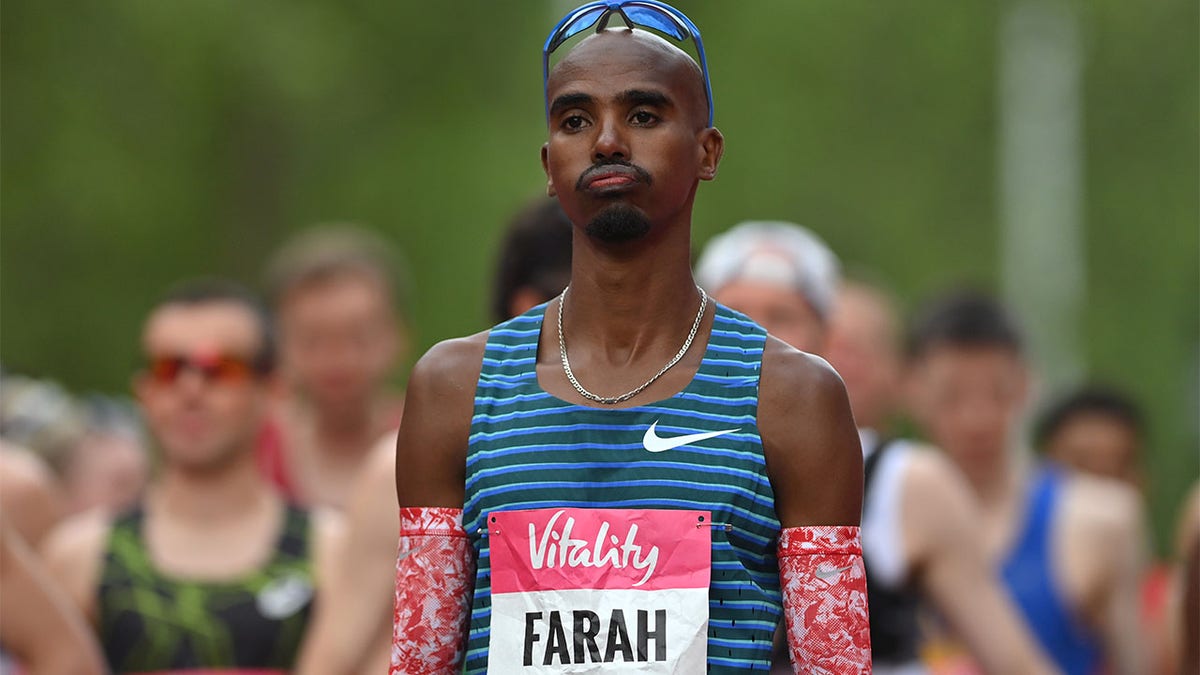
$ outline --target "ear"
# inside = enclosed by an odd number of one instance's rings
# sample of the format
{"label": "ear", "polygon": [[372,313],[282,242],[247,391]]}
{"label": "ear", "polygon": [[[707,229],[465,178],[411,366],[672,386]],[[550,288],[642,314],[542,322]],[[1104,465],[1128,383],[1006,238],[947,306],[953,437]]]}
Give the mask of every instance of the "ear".
{"label": "ear", "polygon": [[716,176],[718,167],[724,151],[724,137],[716,127],[710,127],[700,131],[700,167],[699,176],[701,180],[713,180]]}
{"label": "ear", "polygon": [[542,145],[540,155],[543,168],[547,178],[547,197],[555,197],[556,193],[550,175],[548,153],[548,142]]}

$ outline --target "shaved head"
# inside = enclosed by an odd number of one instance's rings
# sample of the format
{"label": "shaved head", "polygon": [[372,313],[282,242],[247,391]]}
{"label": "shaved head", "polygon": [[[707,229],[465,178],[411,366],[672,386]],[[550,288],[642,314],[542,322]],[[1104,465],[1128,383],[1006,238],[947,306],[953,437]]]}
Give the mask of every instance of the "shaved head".
{"label": "shaved head", "polygon": [[611,70],[605,69],[610,75],[636,79],[638,73],[659,73],[681,86],[685,98],[678,104],[696,115],[698,129],[705,127],[709,116],[707,93],[701,68],[689,54],[668,41],[647,30],[620,28],[610,28],[586,37],[577,45],[551,70],[547,85],[547,97],[558,90],[567,91],[572,81],[581,77],[592,77],[597,66],[610,66]]}

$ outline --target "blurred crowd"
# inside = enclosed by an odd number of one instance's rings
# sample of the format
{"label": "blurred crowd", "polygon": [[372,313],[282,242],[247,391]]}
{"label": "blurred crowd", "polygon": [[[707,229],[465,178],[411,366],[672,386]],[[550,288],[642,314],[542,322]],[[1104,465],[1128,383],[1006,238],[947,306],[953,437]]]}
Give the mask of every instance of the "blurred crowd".
{"label": "blurred crowd", "polygon": [[[193,666],[320,674],[385,672],[390,644],[396,540],[394,432],[403,414],[403,393],[394,384],[411,355],[406,308],[411,289],[401,254],[369,228],[336,224],[314,227],[285,242],[265,265],[258,293],[221,278],[184,281],[147,309],[139,340],[145,362],[131,377],[132,396],[75,395],[54,383],[4,371],[0,385],[0,673],[158,672]],[[1147,538],[1142,471],[1147,431],[1140,405],[1113,383],[1087,384],[1034,410],[1036,375],[1020,323],[998,299],[981,289],[948,288],[908,314],[889,285],[868,269],[844,263],[813,231],[790,223],[754,221],[733,226],[697,252],[696,279],[716,300],[751,317],[790,345],[827,359],[844,379],[864,450],[866,495],[862,522],[877,673],[1055,672],[1197,673],[1197,557],[1200,545],[1200,490],[1181,503],[1171,556],[1154,560]],[[572,228],[554,200],[539,199],[514,216],[498,252],[488,306],[496,323],[558,296],[570,277]]]}

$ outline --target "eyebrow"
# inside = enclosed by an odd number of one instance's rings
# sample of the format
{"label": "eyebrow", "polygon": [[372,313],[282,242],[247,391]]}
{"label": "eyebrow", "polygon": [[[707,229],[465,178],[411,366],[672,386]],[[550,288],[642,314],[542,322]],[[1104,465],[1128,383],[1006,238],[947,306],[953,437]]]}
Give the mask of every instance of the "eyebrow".
{"label": "eyebrow", "polygon": [[555,116],[565,109],[587,105],[592,103],[594,99],[591,95],[583,93],[568,93],[556,97],[551,104],[549,112],[550,116]]}
{"label": "eyebrow", "polygon": [[631,107],[641,105],[645,105],[662,108],[671,107],[673,102],[668,96],[658,91],[633,89],[622,92],[616,96],[616,100],[621,103]]}
{"label": "eyebrow", "polygon": [[[658,91],[635,89],[630,89],[617,94],[615,100],[620,104],[630,107],[644,105],[662,108],[672,107],[673,103],[670,97]],[[593,96],[585,93],[566,93],[555,98],[550,107],[550,116],[554,116],[566,109],[591,105],[595,100]]]}

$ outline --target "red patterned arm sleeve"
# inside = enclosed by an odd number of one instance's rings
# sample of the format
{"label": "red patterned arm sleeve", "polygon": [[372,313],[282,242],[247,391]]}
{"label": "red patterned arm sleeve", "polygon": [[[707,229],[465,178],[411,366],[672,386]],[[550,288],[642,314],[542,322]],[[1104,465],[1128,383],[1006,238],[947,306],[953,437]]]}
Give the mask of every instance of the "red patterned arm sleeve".
{"label": "red patterned arm sleeve", "polygon": [[470,602],[474,573],[474,562],[470,544],[462,525],[462,509],[427,507],[400,509],[400,540],[396,571],[395,600],[390,675],[455,675],[460,672],[470,611]]}
{"label": "red patterned arm sleeve", "polygon": [[852,526],[811,526],[787,528],[781,532],[778,550],[786,629],[791,660],[796,673],[831,675],[870,674],[872,667],[865,570],[861,552],[859,528]]}

